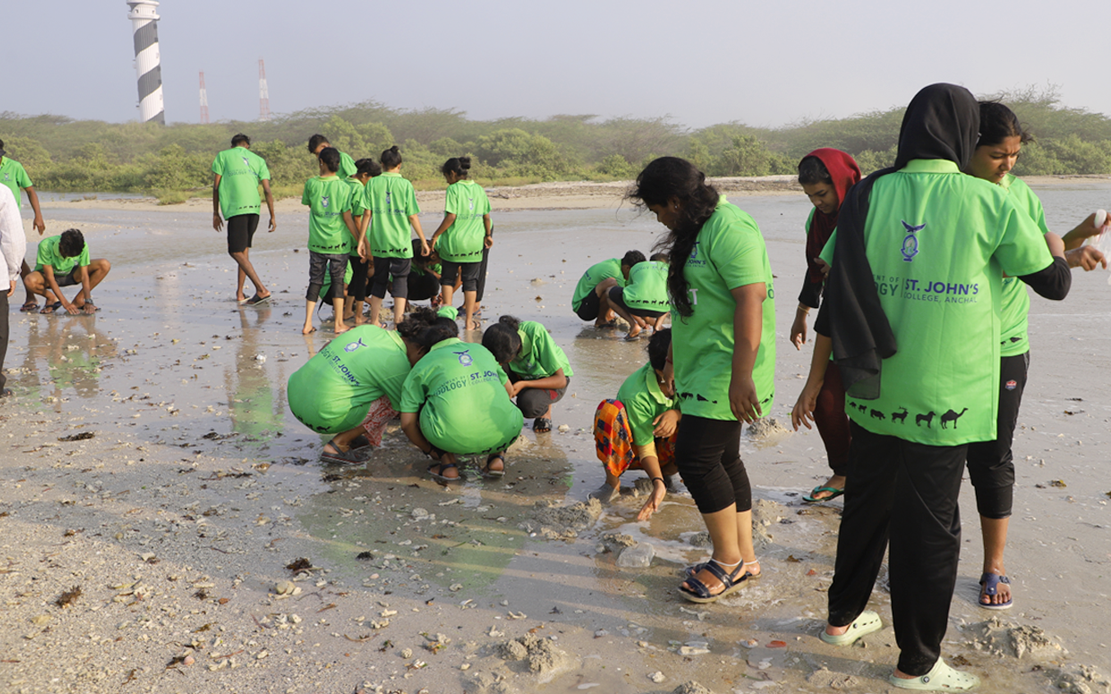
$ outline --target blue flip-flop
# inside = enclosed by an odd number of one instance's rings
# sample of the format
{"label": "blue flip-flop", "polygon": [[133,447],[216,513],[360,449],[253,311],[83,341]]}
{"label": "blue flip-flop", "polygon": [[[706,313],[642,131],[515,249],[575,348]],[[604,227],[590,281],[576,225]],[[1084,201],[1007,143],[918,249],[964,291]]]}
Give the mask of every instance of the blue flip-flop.
{"label": "blue flip-flop", "polygon": [[[991,572],[987,572],[982,575],[979,583],[983,588],[981,596],[985,596],[993,597],[997,594],[999,582],[1010,586],[1010,579],[1005,575],[1001,575]],[[1013,605],[1013,598],[1003,603],[984,603],[978,599],[978,605],[982,608],[992,610],[1003,610],[1010,609]]]}
{"label": "blue flip-flop", "polygon": [[[811,503],[829,501],[834,499],[844,494],[844,490],[828,486],[816,486],[811,492],[809,496],[803,497],[803,501]],[[813,498],[818,494],[822,492],[830,492],[830,495],[819,498]]]}
{"label": "blue flip-flop", "polygon": [[429,475],[438,480],[445,482],[457,482],[466,481],[461,473],[455,477],[448,477],[443,474],[447,469],[454,468],[458,469],[457,463],[438,463],[431,466],[427,470]]}

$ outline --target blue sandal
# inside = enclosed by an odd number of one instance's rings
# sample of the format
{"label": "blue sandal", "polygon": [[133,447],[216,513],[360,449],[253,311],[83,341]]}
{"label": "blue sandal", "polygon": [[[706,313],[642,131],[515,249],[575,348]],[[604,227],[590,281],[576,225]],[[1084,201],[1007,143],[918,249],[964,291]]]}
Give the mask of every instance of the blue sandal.
{"label": "blue sandal", "polygon": [[1010,579],[1005,575],[1001,575],[990,572],[987,572],[982,575],[979,583],[983,588],[981,594],[981,599],[977,601],[981,608],[992,610],[1003,610],[1010,609],[1013,605],[1013,598],[1003,603],[986,603],[982,602],[982,596],[994,597],[998,592],[998,584],[1002,583],[1006,585],[1010,585]]}
{"label": "blue sandal", "polygon": [[702,604],[712,603],[740,589],[750,575],[744,568],[742,561],[738,563],[731,573],[726,571],[721,563],[712,558],[705,566],[706,570],[716,577],[723,585],[723,589],[716,594],[711,592],[709,587],[693,575],[686,580],[687,587],[680,585],[679,590],[685,599],[691,602]]}

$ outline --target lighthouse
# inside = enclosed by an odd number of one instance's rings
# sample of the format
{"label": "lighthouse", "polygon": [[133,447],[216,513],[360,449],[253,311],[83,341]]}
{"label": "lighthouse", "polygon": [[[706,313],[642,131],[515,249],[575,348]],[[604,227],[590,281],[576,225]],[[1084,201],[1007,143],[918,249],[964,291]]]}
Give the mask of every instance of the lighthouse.
{"label": "lighthouse", "polygon": [[136,66],[137,72],[140,119],[143,123],[153,121],[165,125],[159,48],[157,34],[157,7],[159,3],[153,0],[127,0],[130,10],[128,16],[132,23]]}

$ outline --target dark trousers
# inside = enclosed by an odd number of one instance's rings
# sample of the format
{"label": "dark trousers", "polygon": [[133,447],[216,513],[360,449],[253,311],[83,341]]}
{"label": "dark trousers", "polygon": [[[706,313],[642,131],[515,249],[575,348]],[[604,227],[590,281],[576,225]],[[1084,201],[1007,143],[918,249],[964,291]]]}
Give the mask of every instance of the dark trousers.
{"label": "dark trousers", "polygon": [[[561,400],[564,396],[570,383],[569,377],[567,383],[563,388],[557,390],[533,388],[526,388],[520,391],[516,397],[516,404],[526,419],[544,417],[550,405]],[[528,380],[512,371],[507,371],[507,375],[512,383],[522,380]]]}
{"label": "dark trousers", "polygon": [[331,277],[331,298],[335,299],[344,297],[344,281],[348,260],[348,254],[324,254],[310,251],[310,281],[306,294],[306,301],[317,302],[326,275]]}
{"label": "dark trousers", "polygon": [[750,483],[745,466],[739,455],[739,441],[743,425],[738,420],[717,420],[684,414],[678,426],[675,448],[675,457],[680,475],[695,501],[700,513],[707,514],[723,510],[735,503],[737,512],[744,512],[752,509]]}
{"label": "dark trousers", "polygon": [[838,366],[831,361],[828,365],[822,388],[818,396],[814,413],[814,419],[827,453],[828,463],[834,475],[846,476],[848,467],[848,456],[851,437],[848,418],[845,412],[845,393]]}
{"label": "dark trousers", "polygon": [[9,302],[6,289],[0,293],[0,393],[5,388],[7,378],[3,369],[7,351],[9,338]]}
{"label": "dark trousers", "polygon": [[352,270],[352,280],[348,287],[348,292],[352,298],[358,301],[366,300],[368,283],[368,274],[372,268],[372,264],[356,255],[352,255],[349,260]]}
{"label": "dark trousers", "polygon": [[940,655],[940,645],[945,633],[957,572],[961,537],[958,499],[968,446],[939,447],[909,442],[895,437],[875,434],[854,423],[844,509],[839,532],[834,579],[828,593],[829,623],[834,626],[847,626],[865,610],[890,539],[889,556],[890,593],[896,640],[901,651],[898,666],[903,673],[918,676],[928,673]]}
{"label": "dark trousers", "polygon": [[1015,477],[1012,450],[1013,437],[1029,367],[1029,352],[1020,355],[1003,357],[1001,361],[996,440],[969,444],[967,465],[970,479],[975,489],[978,513],[993,520],[1007,518],[1012,514],[1014,481]]}
{"label": "dark trousers", "polygon": [[480,303],[483,299],[487,273],[487,268],[490,248],[484,247],[482,257],[479,268],[476,291],[476,302]]}

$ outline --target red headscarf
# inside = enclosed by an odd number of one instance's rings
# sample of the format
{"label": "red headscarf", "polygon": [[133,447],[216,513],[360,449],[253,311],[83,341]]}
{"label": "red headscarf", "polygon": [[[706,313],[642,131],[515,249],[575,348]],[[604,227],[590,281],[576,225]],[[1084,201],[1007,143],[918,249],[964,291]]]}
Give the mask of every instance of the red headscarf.
{"label": "red headscarf", "polygon": [[861,180],[861,170],[851,155],[833,148],[821,148],[808,153],[807,157],[813,156],[819,159],[828,170],[838,197],[838,210],[831,214],[826,214],[816,209],[810,225],[806,246],[806,256],[808,267],[808,280],[813,283],[823,283],[824,275],[814,260],[819,257],[837,224],[840,207],[844,201],[848,191],[853,185]]}

